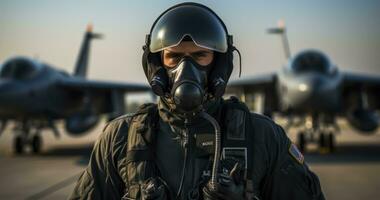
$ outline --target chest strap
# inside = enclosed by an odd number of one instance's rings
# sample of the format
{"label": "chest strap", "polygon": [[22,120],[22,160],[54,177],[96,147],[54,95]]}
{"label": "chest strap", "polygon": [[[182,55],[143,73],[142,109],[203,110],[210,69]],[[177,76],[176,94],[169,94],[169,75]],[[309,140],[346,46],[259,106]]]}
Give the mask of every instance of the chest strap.
{"label": "chest strap", "polygon": [[246,180],[245,185],[246,193],[245,195],[247,199],[255,199],[253,188],[252,176],[253,162],[253,131],[251,114],[248,108],[244,103],[240,102],[237,98],[232,96],[231,98],[223,102],[222,117],[223,124],[221,124],[222,130],[222,157],[225,158],[231,157],[238,160],[243,162],[245,166],[245,170],[244,179]]}
{"label": "chest strap", "polygon": [[[145,104],[140,107],[138,112],[132,116],[129,125],[126,158],[126,162],[127,178],[125,199],[141,199],[141,186],[144,181],[152,177],[159,176],[159,172],[155,162],[155,156],[154,152],[156,135],[155,134],[158,130],[158,120],[159,120],[157,104]],[[235,97],[231,97],[230,99],[223,101],[220,120],[220,124],[222,131],[222,156],[227,157],[231,157],[241,160],[245,163],[246,196],[248,200],[253,195],[252,176],[252,164],[253,149],[252,144],[253,138],[251,116],[249,109]]]}
{"label": "chest strap", "polygon": [[127,174],[126,193],[124,199],[141,199],[141,188],[144,181],[150,178],[156,177],[158,174],[158,170],[155,163],[155,156],[153,151],[155,144],[155,138],[158,126],[158,114],[157,105],[153,104],[143,104],[139,109],[137,113],[133,115],[130,121],[128,132],[126,159],[126,170]]}

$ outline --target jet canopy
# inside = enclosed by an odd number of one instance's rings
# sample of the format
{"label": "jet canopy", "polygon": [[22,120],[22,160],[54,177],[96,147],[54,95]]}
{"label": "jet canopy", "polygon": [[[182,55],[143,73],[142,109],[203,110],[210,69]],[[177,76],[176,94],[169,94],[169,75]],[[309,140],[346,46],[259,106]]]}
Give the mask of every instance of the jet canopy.
{"label": "jet canopy", "polygon": [[308,51],[303,51],[298,54],[292,59],[290,63],[290,67],[293,71],[297,73],[312,72],[316,72],[324,74],[327,74],[331,72],[332,65],[328,57],[323,53],[319,51],[315,50],[306,50]]}
{"label": "jet canopy", "polygon": [[0,79],[5,79],[24,80],[29,79],[35,76],[41,69],[41,65],[32,60],[26,58],[22,58],[18,57],[20,58],[14,58],[9,60],[4,63],[0,69]]}

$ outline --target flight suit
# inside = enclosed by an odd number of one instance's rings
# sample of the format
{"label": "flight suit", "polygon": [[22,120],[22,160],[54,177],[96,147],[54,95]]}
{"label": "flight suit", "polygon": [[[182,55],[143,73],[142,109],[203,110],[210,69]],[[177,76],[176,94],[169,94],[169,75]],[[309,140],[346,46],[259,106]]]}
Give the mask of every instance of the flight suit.
{"label": "flight suit", "polygon": [[[324,199],[318,178],[308,167],[305,163],[302,155],[291,142],[281,127],[265,116],[252,113],[249,119],[251,130],[244,130],[252,136],[249,138],[252,150],[248,158],[253,163],[250,171],[251,189],[257,198],[270,200],[281,199],[289,200]],[[191,124],[186,125],[189,137],[188,144],[184,145],[183,122],[171,113],[161,100],[158,105],[159,115],[158,129],[154,148],[156,164],[161,178],[165,181],[172,200],[176,196],[184,167],[185,173],[182,190],[179,194],[179,199],[187,199],[191,195],[198,192],[202,174],[210,165],[210,156],[197,149],[196,138],[205,133],[213,133],[213,127],[205,120],[200,119]],[[88,166],[79,178],[70,199],[121,199],[125,194],[128,174],[126,167],[126,157],[129,122],[127,117],[123,117],[108,123],[95,145]],[[237,120],[221,120],[221,117],[232,116],[220,116],[221,103],[217,102],[206,111],[223,123],[222,127],[235,124]],[[185,148],[189,148],[186,165],[183,166]],[[197,194],[201,200],[202,194]]]}

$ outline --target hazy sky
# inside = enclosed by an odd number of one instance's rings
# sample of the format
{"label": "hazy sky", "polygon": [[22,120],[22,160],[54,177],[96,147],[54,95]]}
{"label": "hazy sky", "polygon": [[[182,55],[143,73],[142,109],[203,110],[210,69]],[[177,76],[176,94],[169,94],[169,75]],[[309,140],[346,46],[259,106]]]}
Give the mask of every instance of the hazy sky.
{"label": "hazy sky", "polygon": [[[160,13],[170,6],[183,1],[169,0],[165,1],[151,0],[86,1],[70,0],[61,1],[39,0],[22,1],[18,0],[0,0],[0,63],[12,56],[21,55],[34,57],[72,73],[72,71],[86,25],[90,22],[94,24],[95,31],[105,34],[104,40],[93,42],[89,73],[89,77],[95,79],[142,82],[146,81],[141,65],[142,46],[152,23]],[[285,63],[279,36],[265,34],[265,29],[277,25],[277,20],[281,18],[286,21],[291,48],[293,53],[303,49],[312,48],[320,49],[328,54],[334,63],[339,66],[340,70],[355,71],[380,75],[380,0],[329,0],[307,1],[294,0],[280,1],[239,1],[215,0],[213,1],[198,1],[212,8],[225,22],[243,56],[243,76],[256,75],[277,70]],[[237,77],[238,68],[235,68],[233,78]]]}

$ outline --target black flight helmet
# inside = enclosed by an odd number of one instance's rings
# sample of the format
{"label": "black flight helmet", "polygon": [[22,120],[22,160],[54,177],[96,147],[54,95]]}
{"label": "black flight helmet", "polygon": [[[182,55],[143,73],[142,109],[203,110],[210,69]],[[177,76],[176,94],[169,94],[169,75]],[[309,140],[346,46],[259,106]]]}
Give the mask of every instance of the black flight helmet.
{"label": "black flight helmet", "polygon": [[214,64],[208,79],[208,93],[215,97],[221,97],[224,93],[227,82],[231,74],[233,67],[233,51],[236,47],[233,47],[232,36],[228,34],[226,27],[222,20],[209,8],[201,4],[189,2],[175,5],[164,12],[158,17],[152,26],[150,33],[146,37],[146,43],[144,47],[143,64],[144,71],[151,86],[154,93],[160,96],[164,96],[168,94],[169,88],[167,75],[165,69],[162,65],[160,53],[164,49],[178,45],[184,39],[191,38],[196,45],[214,51]]}
{"label": "black flight helmet", "polygon": [[152,26],[151,33],[149,39],[150,40],[149,47],[151,52],[154,53],[164,50],[164,49],[178,45],[186,36],[189,36],[198,46],[215,51],[223,53],[227,52],[228,46],[227,37],[227,31],[225,26],[219,17],[210,9],[202,5],[193,3],[183,3],[170,8],[159,17]]}

